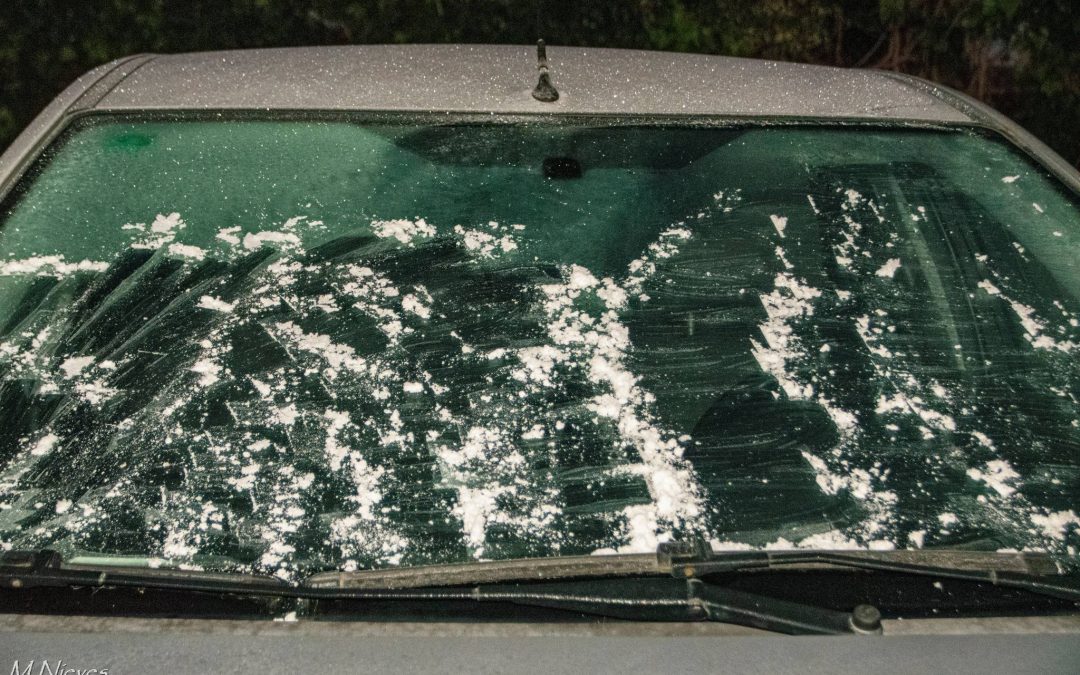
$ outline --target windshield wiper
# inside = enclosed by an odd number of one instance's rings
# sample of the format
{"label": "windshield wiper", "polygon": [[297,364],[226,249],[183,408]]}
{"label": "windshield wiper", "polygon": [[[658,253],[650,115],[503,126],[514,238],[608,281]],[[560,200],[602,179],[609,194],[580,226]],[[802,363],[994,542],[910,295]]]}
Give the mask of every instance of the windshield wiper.
{"label": "windshield wiper", "polygon": [[445,604],[491,602],[631,620],[676,621],[716,621],[793,634],[879,633],[881,613],[873,606],[857,605],[851,612],[795,602],[727,587],[716,580],[727,575],[794,569],[827,570],[846,569],[978,582],[1032,592],[1080,603],[1080,584],[1074,575],[1065,575],[1048,556],[939,551],[845,552],[811,551],[766,551],[715,553],[702,542],[662,545],[656,554],[569,557],[315,574],[296,586],[274,577],[166,569],[148,569],[100,565],[89,566],[65,564],[56,552],[10,552],[0,555],[0,586],[11,588],[82,586],[101,587],[136,587],[359,603],[359,607],[402,603]]}
{"label": "windshield wiper", "polygon": [[[1049,555],[954,551],[763,551],[716,553],[703,541],[661,545],[656,554],[568,557],[315,574],[304,582],[308,588],[335,589],[343,599],[404,600],[408,599],[498,601],[642,620],[712,620],[795,634],[832,634],[880,631],[880,612],[870,605],[858,605],[849,613],[732,589],[710,580],[718,576],[785,570],[853,570],[938,579],[952,579],[1017,589],[1080,603],[1080,584],[1075,576],[1066,576]],[[478,584],[468,591],[434,588]],[[494,585],[512,580],[516,585]]]}
{"label": "windshield wiper", "polygon": [[[641,556],[627,556],[631,560],[604,565],[635,576],[524,585],[486,585],[469,588],[354,588],[315,583],[292,585],[274,577],[213,573],[162,568],[155,569],[100,565],[67,565],[56,551],[8,551],[0,556],[0,586],[15,589],[74,587],[127,587],[265,596],[303,600],[393,601],[430,603],[495,602],[630,620],[687,621],[711,620],[794,634],[832,634],[880,631],[880,615],[872,608],[861,608],[863,613],[840,612],[714,586],[700,580],[642,576]],[[547,567],[576,575],[583,560],[554,560]],[[528,564],[538,561],[513,561]]]}

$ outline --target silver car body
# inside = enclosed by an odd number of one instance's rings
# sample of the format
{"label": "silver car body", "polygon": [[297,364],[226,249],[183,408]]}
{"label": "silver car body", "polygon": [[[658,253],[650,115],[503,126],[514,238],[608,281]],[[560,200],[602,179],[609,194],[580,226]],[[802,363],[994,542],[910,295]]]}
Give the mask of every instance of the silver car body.
{"label": "silver car body", "polygon": [[[550,117],[572,115],[618,118],[718,118],[790,123],[896,124],[929,127],[962,126],[987,128],[1001,134],[1080,193],[1080,174],[1057,154],[1001,114],[955,91],[915,78],[891,73],[701,55],[562,47],[548,48],[552,79],[561,96],[555,103],[540,103],[530,95],[538,77],[535,46],[415,45],[302,48],[133,56],[105,64],[80,77],[53,101],[0,156],[0,199],[41,151],[75,119],[88,114],[169,111],[261,115],[309,110]],[[162,669],[281,672],[339,666],[423,672],[510,670],[537,672],[676,670],[795,672],[827,668],[833,672],[864,672],[871,662],[891,671],[1008,672],[1035,669],[1065,673],[1080,661],[1080,618],[1075,616],[1004,619],[885,621],[883,638],[789,638],[737,626],[660,624],[496,625],[457,623],[338,624],[54,617],[0,614],[0,651],[12,658],[63,660],[75,667],[112,666],[112,672],[134,672],[153,663]]]}

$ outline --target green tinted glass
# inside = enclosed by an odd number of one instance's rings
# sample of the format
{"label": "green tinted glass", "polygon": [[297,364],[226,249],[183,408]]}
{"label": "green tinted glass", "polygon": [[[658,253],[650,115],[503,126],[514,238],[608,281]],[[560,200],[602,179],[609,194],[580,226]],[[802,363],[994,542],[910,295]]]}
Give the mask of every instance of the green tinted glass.
{"label": "green tinted glass", "polygon": [[149,121],[106,119],[83,122],[53,147],[8,201],[0,232],[0,544],[17,548],[54,547],[67,554],[133,555],[214,569],[268,572],[289,578],[321,570],[653,549],[661,541],[704,535],[717,546],[1037,548],[1069,554],[1080,541],[1080,367],[1080,216],[1075,198],[1004,145],[971,131],[808,127],[600,127],[583,124],[424,125],[333,121]]}

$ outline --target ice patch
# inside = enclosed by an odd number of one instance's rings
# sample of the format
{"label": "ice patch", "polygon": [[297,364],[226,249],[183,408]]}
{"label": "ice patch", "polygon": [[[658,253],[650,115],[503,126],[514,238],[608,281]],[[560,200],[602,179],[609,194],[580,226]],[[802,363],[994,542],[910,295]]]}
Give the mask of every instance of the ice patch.
{"label": "ice patch", "polygon": [[241,241],[240,237],[236,234],[242,229],[238,226],[226,228],[220,229],[216,235],[217,239],[221,240],[233,245],[240,245]]}
{"label": "ice patch", "polygon": [[402,309],[407,312],[414,314],[423,319],[429,319],[431,315],[431,311],[429,307],[424,304],[416,295],[410,294],[402,297]]}
{"label": "ice patch", "polygon": [[1060,541],[1064,538],[1070,528],[1080,528],[1080,517],[1072,509],[1045,513],[1032,513],[1031,522],[1041,529],[1044,536]]}
{"label": "ice patch", "polygon": [[775,215],[770,215],[770,219],[780,238],[785,238],[784,232],[787,226],[788,218]]}
{"label": "ice patch", "polygon": [[1033,308],[1011,299],[1006,299],[1018,318],[1025,333],[1025,337],[1034,348],[1042,350],[1055,350],[1068,353],[1076,347],[1072,341],[1058,341],[1045,333],[1046,327],[1045,323],[1038,319]]}
{"label": "ice patch", "polygon": [[1002,497],[1010,497],[1017,489],[1007,483],[1013,481],[1021,477],[1006,460],[994,460],[987,463],[984,470],[969,468],[966,473],[971,479],[985,483]]}
{"label": "ice patch", "polygon": [[403,244],[414,246],[413,239],[436,237],[436,229],[427,223],[424,219],[420,218],[412,221],[404,219],[376,221],[371,222],[371,227],[376,236],[383,238],[393,238]]}
{"label": "ice patch", "polygon": [[836,495],[843,491],[847,492],[858,501],[866,503],[875,503],[876,508],[884,508],[896,502],[897,498],[894,492],[874,490],[875,475],[866,470],[850,466],[842,473],[833,472],[823,460],[812,454],[804,451],[800,453],[815,472],[815,479],[818,485],[825,494]]}
{"label": "ice patch", "polygon": [[299,412],[295,403],[293,403],[286,406],[276,409],[273,420],[279,424],[287,426],[292,426],[299,417]]}
{"label": "ice patch", "polygon": [[894,278],[895,273],[901,266],[901,261],[896,258],[888,260],[884,265],[875,272],[876,276],[884,278]]}
{"label": "ice patch", "polygon": [[955,419],[949,415],[927,407],[923,398],[919,396],[910,396],[902,391],[898,391],[891,396],[883,394],[879,396],[874,413],[880,415],[894,413],[917,415],[923,423],[936,430],[952,432],[957,430]]}
{"label": "ice patch", "polygon": [[219,381],[219,375],[223,367],[209,360],[204,359],[198,361],[189,368],[190,371],[200,375],[198,383],[201,387],[209,387]]}
{"label": "ice patch", "polygon": [[754,546],[741,542],[735,542],[723,540],[713,539],[709,542],[712,551],[717,552],[726,552],[749,551],[754,550]]}
{"label": "ice patch", "polygon": [[[367,266],[357,265],[348,265],[345,269],[345,281],[337,286],[340,292],[354,299],[353,307],[361,311],[375,319],[381,331],[395,344],[402,334],[413,333],[413,328],[404,326],[402,313],[395,307],[402,293],[389,279]],[[416,311],[423,312],[422,305],[417,297],[415,305],[410,305]],[[417,293],[431,299],[426,291],[417,286]]]}
{"label": "ice patch", "polygon": [[323,374],[332,380],[336,377],[337,371],[345,370],[361,373],[367,372],[368,364],[366,360],[357,356],[355,351],[351,346],[334,342],[330,336],[322,334],[306,333],[298,326],[291,322],[280,322],[273,325],[274,331],[283,339],[295,347],[305,352],[316,354],[325,360],[334,371]]}
{"label": "ice patch", "polygon": [[82,399],[94,405],[98,405],[105,400],[117,394],[118,390],[107,386],[100,380],[95,382],[80,382],[75,385],[74,390]]}
{"label": "ice patch", "polygon": [[150,227],[150,232],[161,234],[169,234],[173,233],[178,229],[182,229],[185,225],[179,213],[174,212],[167,215],[158,214],[155,218]]}
{"label": "ice patch", "polygon": [[537,424],[532,426],[529,430],[521,434],[522,440],[539,440],[545,437],[545,428],[541,425]]}
{"label": "ice patch", "polygon": [[761,296],[760,300],[768,318],[759,327],[765,342],[764,346],[756,340],[751,339],[751,351],[762,370],[774,376],[790,398],[813,400],[814,390],[812,384],[800,382],[789,374],[787,364],[802,356],[803,349],[794,333],[791,323],[801,318],[813,315],[813,300],[822,296],[820,291],[804,284],[788,272],[780,272],[774,278],[774,289],[771,293]]}
{"label": "ice patch", "polygon": [[489,519],[496,512],[496,500],[500,493],[498,489],[461,487],[458,491],[458,501],[454,508],[454,513],[462,520],[466,541],[478,552],[473,555],[477,557],[482,557],[484,544],[486,539],[486,530]]}
{"label": "ice patch", "polygon": [[233,311],[235,305],[226,302],[211,296],[206,295],[201,296],[197,306],[201,308],[224,313],[229,313]]}
{"label": "ice patch", "polygon": [[198,260],[203,260],[206,256],[206,251],[200,247],[189,245],[174,243],[169,245],[168,250],[171,255]]}
{"label": "ice patch", "polygon": [[82,356],[78,357],[71,357],[60,363],[59,367],[64,373],[65,377],[70,378],[76,377],[94,362],[94,356]]}
{"label": "ice patch", "polygon": [[[167,215],[158,214],[149,227],[149,233],[156,236],[144,236],[131,244],[131,248],[142,249],[158,249],[174,240],[179,230],[186,226],[179,214],[174,212]],[[124,229],[133,229],[143,232],[147,231],[145,225],[139,223],[130,227],[125,224]]]}
{"label": "ice patch", "polygon": [[[492,258],[498,253],[508,253],[519,248],[512,236],[508,234],[499,237],[477,229],[467,229],[457,224],[454,228],[454,233],[458,235],[466,249],[483,258]],[[496,222],[493,229],[499,228]]]}
{"label": "ice patch", "polygon": [[30,451],[31,456],[43,456],[51,452],[59,441],[59,438],[56,434],[50,433],[44,436],[40,439],[38,441]]}
{"label": "ice patch", "polygon": [[72,263],[66,262],[63,255],[53,255],[51,256],[37,256],[20,260],[10,260],[0,263],[0,276],[14,276],[27,275],[63,277],[78,272],[103,272],[108,269],[109,263],[86,260]]}
{"label": "ice patch", "polygon": [[[821,550],[860,550],[864,548],[854,540],[837,530],[832,530],[803,538],[795,544],[795,548]],[[870,548],[882,545],[872,541]]]}
{"label": "ice patch", "polygon": [[283,245],[296,245],[300,244],[300,238],[293,233],[276,231],[261,231],[263,232],[251,233],[246,234],[243,239],[243,246],[249,250],[255,250],[269,243],[274,243]]}

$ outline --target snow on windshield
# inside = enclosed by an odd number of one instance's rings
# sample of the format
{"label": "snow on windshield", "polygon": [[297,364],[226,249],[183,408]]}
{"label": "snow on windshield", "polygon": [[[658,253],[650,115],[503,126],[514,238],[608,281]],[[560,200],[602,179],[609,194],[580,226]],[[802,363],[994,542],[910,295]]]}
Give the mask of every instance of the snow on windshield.
{"label": "snow on windshield", "polygon": [[283,220],[223,226],[170,210],[111,226],[124,240],[121,250],[81,261],[47,249],[0,261],[0,418],[0,543],[5,549],[53,547],[67,554],[136,556],[150,564],[267,573],[292,581],[316,571],[559,555],[652,552],[660,542],[702,535],[716,548],[919,548],[928,546],[1075,551],[1078,528],[1077,304],[1009,229],[960,227],[983,212],[944,189],[935,174],[918,178],[860,168],[809,174],[810,190],[778,196],[756,184],[710,190],[708,202],[651,231],[640,249],[617,264],[577,259],[559,237],[530,222],[456,221],[430,215],[372,219],[351,229],[324,224],[317,207]]}
{"label": "snow on windshield", "polygon": [[[123,227],[139,234],[115,264],[8,262],[4,274],[41,275],[71,284],[79,270],[101,274],[90,286],[100,305],[77,302],[0,343],[8,380],[35,381],[36,394],[65,400],[51,421],[25,439],[0,478],[7,514],[6,545],[64,537],[76,546],[143,512],[132,539],[154,539],[153,556],[183,563],[241,546],[259,551],[252,568],[292,579],[299,561],[325,555],[343,569],[417,561],[432,544],[429,531],[465,548],[473,559],[485,558],[513,541],[532,554],[580,548],[647,552],[675,531],[700,529],[702,491],[682,454],[687,439],[662,426],[651,412],[652,397],[628,368],[629,334],[619,315],[655,270],[655,259],[672,256],[690,231],[666,230],[621,279],[598,278],[582,266],[544,267],[500,260],[515,251],[519,225],[456,226],[443,235],[422,219],[372,222],[367,235],[336,239],[308,252],[300,246],[299,231],[319,230],[321,222],[302,217],[239,237],[223,229],[213,252],[173,241],[186,225],[177,212]],[[566,501],[556,476],[567,443],[598,453],[588,485],[642,486],[631,504],[585,517],[604,525],[592,532],[567,531]],[[29,495],[14,488],[62,453],[79,465],[103,454],[117,462],[103,471],[115,477],[79,497],[36,506],[56,512],[33,529],[19,525]],[[62,352],[81,348],[110,358]],[[311,541],[311,527],[320,528],[324,541]]]}

